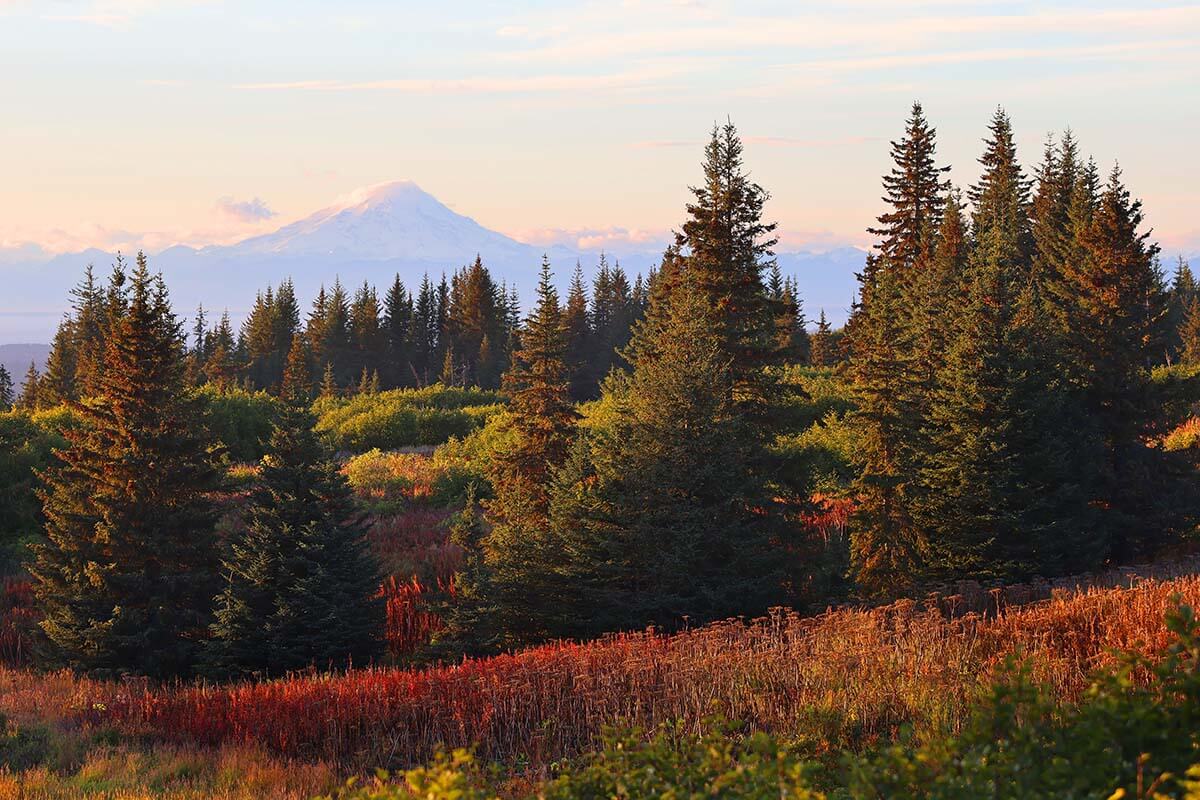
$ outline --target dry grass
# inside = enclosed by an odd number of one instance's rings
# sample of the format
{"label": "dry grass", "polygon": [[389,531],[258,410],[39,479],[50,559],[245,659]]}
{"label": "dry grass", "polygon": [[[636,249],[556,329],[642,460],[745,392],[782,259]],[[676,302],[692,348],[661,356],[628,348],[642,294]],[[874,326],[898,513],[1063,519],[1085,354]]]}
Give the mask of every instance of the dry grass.
{"label": "dry grass", "polygon": [[255,748],[223,748],[215,751],[192,748],[159,747],[146,751],[118,747],[98,749],[90,754],[77,769],[61,771],[41,767],[17,773],[0,771],[0,798],[20,798],[24,800],[216,800],[260,800],[266,798],[301,800],[331,791],[340,782],[336,774],[325,765],[281,761]]}
{"label": "dry grass", "polygon": [[350,769],[421,762],[439,746],[477,745],[484,758],[526,758],[537,766],[592,746],[603,726],[620,720],[648,726],[675,718],[697,727],[714,711],[806,743],[815,753],[860,746],[895,736],[901,724],[911,724],[920,737],[956,727],[991,670],[1014,653],[1030,657],[1036,673],[1069,700],[1085,688],[1089,671],[1106,662],[1113,648],[1159,651],[1167,640],[1163,617],[1175,594],[1191,605],[1200,604],[1200,577],[1141,581],[1129,588],[1087,589],[1024,607],[948,618],[938,609],[947,599],[926,608],[910,601],[870,610],[838,610],[808,619],[785,613],[747,624],[734,620],[671,636],[644,633],[615,636],[590,644],[557,644],[455,666],[421,670],[360,670],[344,675],[314,675],[256,684],[155,688],[94,681],[65,674],[39,676],[19,671],[0,671],[0,712],[19,718],[50,718],[78,730],[104,728],[186,746],[259,745],[280,756],[323,761]]}

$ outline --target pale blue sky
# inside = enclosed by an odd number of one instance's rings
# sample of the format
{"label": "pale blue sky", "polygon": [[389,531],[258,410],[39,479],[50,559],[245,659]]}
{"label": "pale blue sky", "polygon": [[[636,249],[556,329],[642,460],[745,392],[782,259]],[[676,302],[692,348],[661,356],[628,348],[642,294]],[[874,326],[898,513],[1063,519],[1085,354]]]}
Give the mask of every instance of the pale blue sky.
{"label": "pale blue sky", "polygon": [[957,183],[970,183],[988,118],[998,103],[1009,109],[1031,168],[1046,134],[1070,125],[1105,170],[1117,158],[1167,250],[1199,250],[1200,4],[1179,2],[997,3],[964,1],[726,2],[719,0],[616,0],[612,2],[189,2],[185,0],[0,0],[0,245],[33,240],[56,249],[226,241],[298,218],[361,185],[406,177],[479,222],[530,241],[596,242],[658,237],[679,221],[688,183],[696,181],[702,141],[713,121],[731,116],[747,140],[747,163],[774,197],[768,208],[792,247],[868,242],[862,231],[879,210],[879,176],[888,166],[888,140],[899,134],[911,100],[922,99]]}

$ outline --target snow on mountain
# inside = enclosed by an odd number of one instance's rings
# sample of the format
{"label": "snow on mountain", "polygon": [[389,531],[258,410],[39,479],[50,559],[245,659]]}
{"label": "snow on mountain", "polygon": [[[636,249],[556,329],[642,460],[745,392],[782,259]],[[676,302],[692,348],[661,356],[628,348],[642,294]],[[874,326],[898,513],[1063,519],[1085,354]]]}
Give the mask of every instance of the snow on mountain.
{"label": "snow on mountain", "polygon": [[247,239],[228,250],[239,255],[259,255],[322,256],[343,259],[380,260],[398,259],[460,263],[479,252],[497,259],[528,257],[532,248],[486,228],[469,218],[453,211],[411,181],[394,181],[360,189],[348,195],[338,203],[271,233]]}
{"label": "snow on mountain", "polygon": [[[358,189],[324,209],[270,233],[255,236],[232,245],[195,248],[177,245],[150,256],[151,266],[165,275],[177,313],[188,317],[200,302],[214,316],[227,307],[236,325],[249,309],[257,291],[291,277],[302,303],[311,299],[320,287],[339,280],[352,290],[366,281],[383,290],[397,273],[410,289],[416,289],[426,273],[435,281],[481,256],[494,278],[518,289],[526,305],[531,299],[543,253],[548,253],[559,283],[565,288],[577,259],[589,275],[599,255],[558,246],[544,248],[519,242],[454,211],[410,181],[395,181]],[[90,262],[103,280],[114,256],[99,250],[49,257],[35,248],[0,258],[0,342],[48,341],[69,302],[69,292]],[[779,262],[784,274],[797,276],[810,317],[823,308],[835,325],[843,321],[856,285],[852,274],[863,266],[864,252],[855,248],[843,248],[825,253],[780,253]],[[655,266],[661,251],[645,247],[637,251],[609,253],[632,277]]]}

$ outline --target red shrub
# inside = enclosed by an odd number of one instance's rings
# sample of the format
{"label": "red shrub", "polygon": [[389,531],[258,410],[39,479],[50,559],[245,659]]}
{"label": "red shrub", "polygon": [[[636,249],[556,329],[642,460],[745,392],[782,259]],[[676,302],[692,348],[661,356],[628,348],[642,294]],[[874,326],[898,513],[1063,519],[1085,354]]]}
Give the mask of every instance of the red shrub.
{"label": "red shrub", "polygon": [[[387,620],[386,625],[386,639],[389,653],[394,657],[404,657],[412,654],[430,642],[433,635],[443,627],[442,618],[426,608],[424,601],[432,591],[415,577],[408,581],[400,581],[393,575],[382,584],[381,592],[386,601]],[[453,579],[444,582],[438,581],[437,590],[450,596],[454,595]]]}
{"label": "red shrub", "polygon": [[20,666],[29,662],[33,637],[39,617],[34,602],[33,589],[31,581],[5,578],[0,583],[0,664],[11,666]]}

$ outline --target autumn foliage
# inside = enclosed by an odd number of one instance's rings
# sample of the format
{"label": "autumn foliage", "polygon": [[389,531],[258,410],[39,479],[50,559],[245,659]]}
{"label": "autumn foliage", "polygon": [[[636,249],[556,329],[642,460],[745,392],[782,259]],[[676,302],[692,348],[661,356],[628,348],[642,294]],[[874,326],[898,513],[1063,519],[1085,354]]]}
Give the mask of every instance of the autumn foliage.
{"label": "autumn foliage", "polygon": [[[14,670],[0,672],[0,713],[16,717],[58,709],[63,725],[116,730],[174,744],[214,746],[256,744],[283,756],[336,762],[350,768],[419,762],[439,748],[475,745],[485,759],[524,756],[540,765],[594,746],[603,727],[620,720],[647,727],[676,718],[691,730],[716,711],[760,730],[801,734],[818,753],[889,740],[907,723],[921,737],[960,725],[973,697],[995,668],[1016,652],[1031,657],[1035,676],[1050,682],[1065,700],[1080,695],[1089,671],[1108,662],[1113,648],[1159,652],[1169,637],[1162,620],[1175,595],[1193,606],[1200,602],[1200,577],[1140,581],[1116,574],[1105,579],[1118,587],[1074,590],[1049,584],[1000,592],[973,591],[920,603],[906,601],[870,610],[845,609],[807,618],[784,612],[747,623],[733,620],[665,637],[652,631],[614,636],[589,644],[558,643],[491,658],[424,670],[373,669],[222,686],[191,684],[164,687],[93,680],[62,673],[41,676]],[[1008,605],[1040,593],[1052,598],[1021,607]]]}

